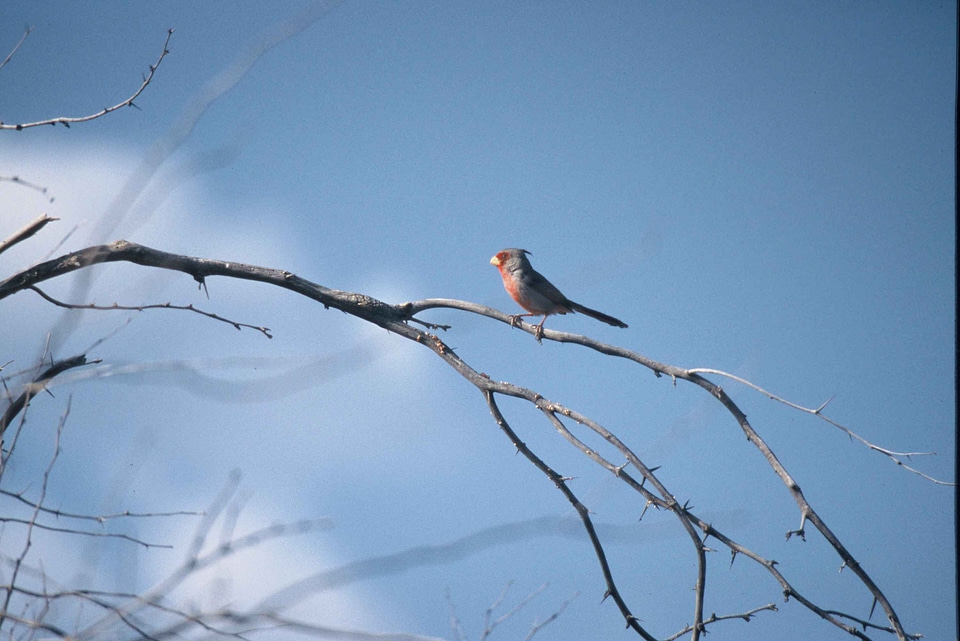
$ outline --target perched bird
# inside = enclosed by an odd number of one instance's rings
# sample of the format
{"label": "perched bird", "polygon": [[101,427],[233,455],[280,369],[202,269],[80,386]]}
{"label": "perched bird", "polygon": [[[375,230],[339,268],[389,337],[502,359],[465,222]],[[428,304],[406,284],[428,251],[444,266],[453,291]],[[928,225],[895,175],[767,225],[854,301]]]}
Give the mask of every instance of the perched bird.
{"label": "perched bird", "polygon": [[498,268],[506,291],[515,301],[529,313],[516,315],[516,317],[544,315],[537,327],[535,335],[539,339],[542,335],[544,323],[548,315],[579,312],[613,326],[624,328],[628,326],[618,319],[570,300],[542,275],[533,268],[526,255],[531,253],[523,249],[509,248],[501,251],[491,258],[490,263]]}

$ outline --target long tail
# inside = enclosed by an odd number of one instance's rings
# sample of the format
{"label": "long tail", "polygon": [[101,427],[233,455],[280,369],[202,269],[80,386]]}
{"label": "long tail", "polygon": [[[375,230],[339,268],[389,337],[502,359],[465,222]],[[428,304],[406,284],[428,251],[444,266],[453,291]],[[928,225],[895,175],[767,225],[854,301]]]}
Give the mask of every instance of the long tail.
{"label": "long tail", "polygon": [[581,313],[613,326],[627,329],[628,325],[618,319],[593,309],[584,306],[580,304],[569,301],[568,306],[575,312]]}

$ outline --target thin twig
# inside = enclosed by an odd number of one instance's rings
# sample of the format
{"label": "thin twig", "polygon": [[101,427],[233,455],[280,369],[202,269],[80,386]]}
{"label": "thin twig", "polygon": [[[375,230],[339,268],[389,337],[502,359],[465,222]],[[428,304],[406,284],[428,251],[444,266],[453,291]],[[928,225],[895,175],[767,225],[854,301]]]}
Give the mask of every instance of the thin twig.
{"label": "thin twig", "polygon": [[580,594],[576,592],[572,597],[564,601],[555,612],[542,621],[537,623],[534,623],[528,633],[524,638],[524,641],[528,641],[533,638],[534,635],[558,618],[572,601]]}
{"label": "thin twig", "polygon": [[61,124],[69,128],[71,124],[87,122],[101,117],[127,106],[137,106],[133,103],[142,93],[150,83],[163,60],[169,54],[168,45],[175,30],[169,29],[160,55],[156,62],[149,67],[149,73],[145,75],[140,86],[130,97],[111,107],[104,108],[98,112],[89,115],[78,117],[58,117],[29,123],[7,124],[0,122],[0,130],[21,130],[40,126]]}
{"label": "thin twig", "polygon": [[469,641],[462,627],[461,623],[457,614],[455,605],[452,599],[449,587],[445,588],[445,597],[447,602],[451,629],[456,635],[458,641]]}
{"label": "thin twig", "polygon": [[708,374],[722,376],[738,382],[755,390],[775,401],[802,412],[816,416],[844,432],[852,439],[857,440],[871,450],[884,454],[897,465],[927,480],[939,485],[956,486],[956,483],[940,480],[930,476],[904,463],[900,458],[909,458],[915,456],[929,456],[936,455],[936,452],[898,452],[874,444],[845,426],[823,414],[823,409],[833,400],[833,396],[816,408],[809,408],[795,403],[776,395],[746,379],[724,371],[710,368],[695,368],[687,370],[690,374]]}
{"label": "thin twig", "polygon": [[11,182],[39,193],[46,197],[49,203],[54,203],[55,198],[47,195],[48,193],[48,188],[43,186],[32,183],[23,179],[18,176],[0,176],[0,182]]}
{"label": "thin twig", "polygon": [[22,551],[16,558],[7,589],[3,605],[0,609],[0,628],[2,628],[6,615],[10,610],[10,604],[22,565],[32,545],[32,536],[48,488],[50,475],[54,465],[60,454],[60,445],[62,433],[69,415],[72,401],[68,398],[66,408],[60,418],[55,436],[54,451],[46,468],[43,473],[39,497],[36,503],[30,520],[27,524],[27,530]]}
{"label": "thin twig", "polygon": [[27,27],[24,32],[17,44],[14,47],[2,62],[0,62],[0,70],[9,62],[19,49],[33,30],[33,27]]}
{"label": "thin twig", "polygon": [[532,592],[521,600],[509,610],[492,621],[490,620],[494,610],[501,605],[513,583],[509,581],[498,598],[492,605],[487,608],[484,617],[484,628],[478,641],[484,641],[493,631],[498,626],[516,615],[538,595],[548,587],[547,583],[542,584]]}
{"label": "thin twig", "polygon": [[[758,607],[743,613],[732,614],[728,615],[719,615],[713,614],[704,620],[703,625],[711,624],[720,621],[734,619],[741,619],[748,622],[758,613],[762,611],[778,611],[777,605],[771,603],[766,605]],[[692,631],[693,626],[688,626],[666,638],[662,641],[674,641],[679,638]]]}
{"label": "thin twig", "polygon": [[115,303],[108,306],[100,306],[92,303],[86,304],[72,304],[61,301],[51,296],[35,286],[30,286],[29,289],[35,292],[50,303],[62,308],[77,310],[122,311],[142,311],[150,309],[166,309],[193,312],[230,325],[239,331],[244,327],[258,331],[268,338],[273,338],[269,328],[261,326],[256,326],[231,320],[220,316],[214,313],[208,312],[195,308],[192,304],[184,305],[175,305],[169,302],[160,304],[150,304],[135,306],[126,306]]}
{"label": "thin twig", "polygon": [[[108,613],[79,633],[78,638],[96,637],[108,630],[116,619],[128,624],[143,607],[157,607],[173,590],[193,574],[245,550],[275,539],[302,534],[318,528],[328,528],[332,526],[329,519],[307,520],[265,527],[216,546],[207,554],[202,553],[215,523],[228,506],[239,481],[239,475],[234,473],[225,487],[205,512],[196,530],[185,559],[182,564],[152,588],[132,598],[126,603],[113,607]],[[182,612],[172,612],[187,622],[206,626],[201,618]]]}
{"label": "thin twig", "polygon": [[[107,521],[125,518],[160,518],[178,516],[198,516],[203,515],[203,511],[187,511],[153,512],[142,513],[127,511],[117,513],[100,515],[89,515],[74,513],[46,507],[41,507],[42,512],[58,518],[65,518],[92,521],[102,524]],[[0,495],[10,498],[32,507],[37,503],[24,498],[23,494],[0,489]]]}
{"label": "thin twig", "polygon": [[53,526],[41,523],[35,519],[28,520],[12,517],[0,517],[0,523],[7,523],[25,525],[30,529],[41,529],[47,531],[58,533],[99,538],[110,538],[128,541],[139,545],[145,548],[151,548],[172,549],[172,545],[150,543],[125,534],[104,532],[95,532],[73,528],[65,528]]}

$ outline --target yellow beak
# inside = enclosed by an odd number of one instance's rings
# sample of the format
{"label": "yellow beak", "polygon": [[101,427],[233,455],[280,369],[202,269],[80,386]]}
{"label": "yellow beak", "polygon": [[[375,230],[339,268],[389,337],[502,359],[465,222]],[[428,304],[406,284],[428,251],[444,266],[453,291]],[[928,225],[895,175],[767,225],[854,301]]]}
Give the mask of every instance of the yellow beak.
{"label": "yellow beak", "polygon": [[489,263],[495,266],[499,266],[500,262],[497,256],[493,256],[490,260]]}

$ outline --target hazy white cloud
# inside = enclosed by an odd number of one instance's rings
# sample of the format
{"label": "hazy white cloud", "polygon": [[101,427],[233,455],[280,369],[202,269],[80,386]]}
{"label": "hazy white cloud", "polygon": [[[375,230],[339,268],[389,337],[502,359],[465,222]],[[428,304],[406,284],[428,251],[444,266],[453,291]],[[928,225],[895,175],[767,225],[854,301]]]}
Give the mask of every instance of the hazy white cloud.
{"label": "hazy white cloud", "polygon": [[[381,332],[358,323],[344,324],[336,341],[317,340],[317,322],[341,323],[342,315],[298,302],[271,309],[276,300],[289,304],[294,294],[263,291],[263,285],[247,284],[240,294],[235,284],[219,280],[209,283],[210,299],[194,285],[151,270],[111,266],[97,271],[90,299],[74,300],[63,283],[49,283],[48,289],[74,302],[121,303],[188,302],[231,318],[270,325],[280,317],[283,332],[271,341],[248,329],[241,333],[210,320],[178,312],[87,313],[76,334],[56,355],[83,348],[121,326],[121,331],[90,354],[104,359],[103,365],[73,371],[52,388],[58,396],[31,414],[38,431],[64,407],[58,399],[78,396],[67,430],[73,444],[64,448],[57,472],[73,490],[85,485],[92,496],[110,487],[102,503],[108,510],[171,505],[173,491],[178,509],[197,509],[208,504],[226,469],[253,467],[257,492],[243,508],[237,534],[300,518],[289,511],[299,500],[272,501],[273,488],[259,482],[275,466],[288,469],[311,451],[301,448],[287,456],[265,456],[262,446],[264,414],[249,407],[270,403],[272,430],[280,436],[293,425],[308,444],[312,436],[370,450],[372,443],[344,430],[314,430],[302,405],[317,388],[349,395],[354,386],[337,384],[338,377],[355,375],[370,363],[387,360],[390,367],[410,372],[418,362]],[[58,148],[25,145],[0,159],[0,173],[46,186],[55,201],[51,203],[35,191],[13,183],[1,183],[3,235],[43,213],[62,219],[0,258],[6,274],[38,261],[46,253],[58,254],[119,237],[160,248],[277,267],[308,263],[277,222],[285,215],[257,202],[255,211],[223,211],[201,180],[171,170],[131,203],[128,217],[101,239],[101,220],[138,160],[136,152],[107,146]],[[184,608],[246,607],[303,576],[340,563],[336,529],[256,545],[197,574],[172,594],[174,604]],[[135,534],[145,540],[172,545],[174,550],[142,550],[130,543],[100,540],[85,546],[63,546],[62,538],[39,535],[31,559],[57,559],[56,578],[87,577],[109,589],[143,589],[160,581],[182,561],[193,540],[195,519],[177,517],[136,523]],[[318,624],[376,630],[390,626],[389,602],[378,596],[375,608],[362,586],[349,586],[307,599],[292,612]],[[15,313],[6,313],[0,351],[23,368],[34,362],[45,333],[62,313],[30,293],[19,293]],[[374,378],[366,382],[399,393],[405,379]],[[176,477],[186,455],[200,478]],[[67,508],[71,500],[52,489],[48,501]],[[377,445],[388,457],[390,433],[379,432]],[[196,359],[194,345],[205,347],[213,355]],[[275,411],[286,401],[290,416],[278,419]],[[191,404],[188,409],[170,404],[183,397]],[[11,472],[6,481],[30,481]]]}

